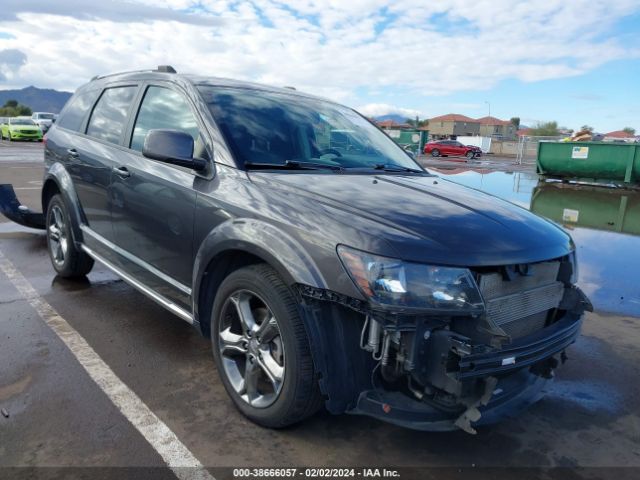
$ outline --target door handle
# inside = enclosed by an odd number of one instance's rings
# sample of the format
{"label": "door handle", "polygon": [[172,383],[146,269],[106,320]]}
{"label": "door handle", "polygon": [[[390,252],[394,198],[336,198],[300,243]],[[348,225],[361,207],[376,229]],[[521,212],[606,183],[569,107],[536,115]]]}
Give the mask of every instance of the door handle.
{"label": "door handle", "polygon": [[79,158],[79,154],[75,148],[70,148],[68,149],[67,150],[68,158],[72,160],[75,159]]}
{"label": "door handle", "polygon": [[130,172],[126,167],[122,166],[120,167],[114,167],[112,168],[112,172],[122,178],[127,178],[131,176]]}

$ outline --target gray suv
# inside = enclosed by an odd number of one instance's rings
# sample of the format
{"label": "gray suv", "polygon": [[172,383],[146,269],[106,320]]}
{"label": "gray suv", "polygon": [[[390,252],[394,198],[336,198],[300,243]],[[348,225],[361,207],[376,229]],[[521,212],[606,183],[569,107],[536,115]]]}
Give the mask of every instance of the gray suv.
{"label": "gray suv", "polygon": [[100,76],[77,90],[47,134],[45,150],[46,169],[42,194],[50,258],[60,277],[86,276],[96,260],[211,339],[216,366],[227,393],[241,412],[262,426],[282,427],[306,418],[323,406],[333,413],[362,414],[418,430],[468,430],[518,412],[536,400],[579,332],[583,313],[591,304],[575,285],[577,272],[573,240],[560,228],[512,204],[432,175],[369,121],[352,109],[287,88],[275,88],[225,79],[180,75],[166,65],[155,70]]}

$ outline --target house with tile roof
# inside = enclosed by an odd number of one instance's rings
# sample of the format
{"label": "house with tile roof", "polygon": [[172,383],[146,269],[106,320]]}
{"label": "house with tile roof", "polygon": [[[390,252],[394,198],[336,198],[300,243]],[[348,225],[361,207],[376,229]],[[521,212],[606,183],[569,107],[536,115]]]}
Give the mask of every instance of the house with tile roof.
{"label": "house with tile roof", "polygon": [[630,133],[623,130],[617,130],[619,131],[614,131],[607,133],[603,135],[603,141],[620,142],[633,142],[637,141],[637,137]]}
{"label": "house with tile roof", "polygon": [[485,116],[476,120],[480,123],[480,136],[484,136],[499,139],[514,139],[516,135],[516,129],[513,123],[490,116]]}
{"label": "house with tile roof", "polygon": [[448,138],[455,136],[476,136],[480,134],[480,123],[475,119],[459,114],[452,114],[454,113],[436,117],[429,119],[428,127],[431,138],[435,139]]}

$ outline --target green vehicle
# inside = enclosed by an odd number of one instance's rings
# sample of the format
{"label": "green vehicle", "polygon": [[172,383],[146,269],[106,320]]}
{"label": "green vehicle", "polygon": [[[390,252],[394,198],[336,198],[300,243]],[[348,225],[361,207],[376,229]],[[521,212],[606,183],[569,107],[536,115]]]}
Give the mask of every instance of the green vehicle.
{"label": "green vehicle", "polygon": [[0,127],[0,135],[2,140],[6,139],[10,141],[15,140],[33,140],[42,141],[43,135],[41,128],[29,117],[9,117],[3,119],[2,125]]}

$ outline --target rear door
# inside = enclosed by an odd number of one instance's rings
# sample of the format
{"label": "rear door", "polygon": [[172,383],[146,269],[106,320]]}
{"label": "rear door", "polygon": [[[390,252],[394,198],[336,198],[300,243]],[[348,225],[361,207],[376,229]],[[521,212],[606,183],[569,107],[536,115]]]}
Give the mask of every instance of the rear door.
{"label": "rear door", "polygon": [[137,113],[130,127],[127,153],[121,164],[115,167],[112,186],[113,206],[112,217],[116,244],[129,273],[147,286],[160,293],[189,312],[193,261],[193,240],[196,197],[194,183],[198,177],[191,170],[146,158],[141,153],[147,132],[152,129],[171,129],[184,131],[193,136],[196,145],[194,155],[209,160],[211,156],[203,134],[202,122],[184,92],[177,86],[160,82],[146,84]]}
{"label": "rear door", "polygon": [[[112,168],[118,163],[118,155],[122,154],[119,146],[123,138],[132,104],[139,87],[134,84],[108,86],[102,91],[87,92],[78,96],[76,105],[70,105],[69,109],[60,121],[56,141],[62,148],[58,149],[60,156],[72,178],[82,211],[87,225],[84,229],[91,239],[84,235],[87,244],[103,251],[104,243],[100,239],[113,240],[113,233],[111,222],[111,203],[109,195]],[[85,128],[83,117],[88,109],[91,112]],[[82,129],[77,133],[68,131],[76,128]],[[93,104],[99,94],[97,102]]]}

